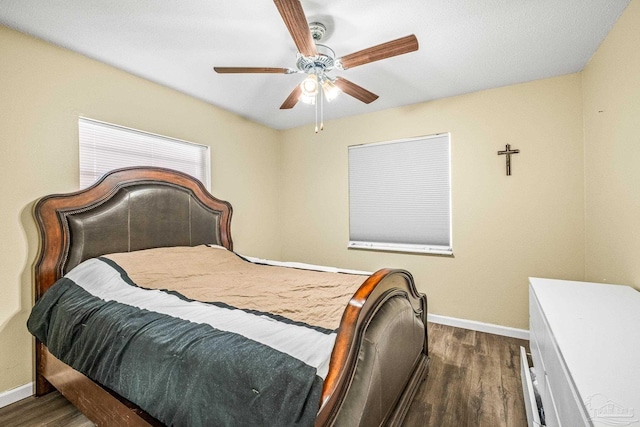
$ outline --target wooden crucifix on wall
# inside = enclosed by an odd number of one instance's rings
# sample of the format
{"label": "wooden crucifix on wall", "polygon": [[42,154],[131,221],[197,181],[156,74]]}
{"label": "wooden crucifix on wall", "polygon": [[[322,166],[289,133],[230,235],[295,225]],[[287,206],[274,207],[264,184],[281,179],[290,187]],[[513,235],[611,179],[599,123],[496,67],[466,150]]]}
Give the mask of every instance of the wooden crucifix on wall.
{"label": "wooden crucifix on wall", "polygon": [[506,175],[509,176],[511,175],[511,155],[513,154],[517,154],[519,153],[519,149],[511,149],[510,144],[506,144],[506,147],[504,151],[498,151],[498,155],[505,155],[506,157]]}

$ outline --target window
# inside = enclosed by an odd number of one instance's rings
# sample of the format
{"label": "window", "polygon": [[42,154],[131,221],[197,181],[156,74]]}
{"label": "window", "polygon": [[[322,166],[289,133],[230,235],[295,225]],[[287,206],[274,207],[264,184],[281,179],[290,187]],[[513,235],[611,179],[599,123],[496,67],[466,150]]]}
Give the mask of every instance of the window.
{"label": "window", "polygon": [[408,139],[353,146],[349,147],[349,248],[444,254],[452,254],[451,231],[450,137],[447,133]]}
{"label": "window", "polygon": [[180,140],[85,118],[79,118],[80,188],[85,188],[91,185],[108,172],[118,168],[136,166],[153,166],[169,168],[186,173],[198,179],[209,189],[210,177],[210,164],[209,147]]}

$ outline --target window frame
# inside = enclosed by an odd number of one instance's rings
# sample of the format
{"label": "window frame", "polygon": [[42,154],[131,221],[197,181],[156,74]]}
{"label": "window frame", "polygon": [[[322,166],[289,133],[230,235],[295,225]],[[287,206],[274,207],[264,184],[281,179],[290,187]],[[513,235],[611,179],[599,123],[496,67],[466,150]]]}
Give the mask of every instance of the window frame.
{"label": "window frame", "polygon": [[[141,130],[82,116],[78,116],[78,154],[79,188],[84,189],[91,186],[109,172],[122,167],[141,166],[163,167],[183,172],[201,181],[207,190],[210,191],[211,183],[211,146],[205,145]],[[113,163],[117,166],[107,171],[94,171],[93,175],[94,179],[90,184],[83,183],[83,156],[83,136],[83,132],[81,128],[83,123],[90,125],[95,125],[118,132],[123,132],[131,134],[131,136],[140,136],[153,139],[152,143],[167,143],[184,145],[203,150],[200,159],[204,162],[197,162],[198,166],[204,170],[204,177],[195,176],[187,171],[168,165],[157,158],[153,159],[146,164],[125,164],[118,166],[115,159]],[[93,155],[88,155],[89,159],[88,163],[95,160],[97,157],[94,152]],[[126,155],[125,151],[119,151],[116,153]],[[135,157],[141,153],[134,153]],[[149,154],[150,159],[154,154]]]}
{"label": "window frame", "polygon": [[[356,249],[380,251],[422,254],[427,254],[453,256],[453,224],[451,172],[451,149],[452,145],[450,131],[436,134],[371,143],[353,145],[348,147],[348,173],[349,177],[348,190],[349,232],[348,249]],[[354,240],[352,237],[352,190],[351,175],[352,171],[351,158],[351,149],[363,148],[400,143],[408,143],[446,137],[447,146],[446,155],[446,168],[447,174],[446,181],[448,188],[448,227],[442,230],[448,230],[448,245],[442,245],[427,243],[386,242],[374,241]]]}

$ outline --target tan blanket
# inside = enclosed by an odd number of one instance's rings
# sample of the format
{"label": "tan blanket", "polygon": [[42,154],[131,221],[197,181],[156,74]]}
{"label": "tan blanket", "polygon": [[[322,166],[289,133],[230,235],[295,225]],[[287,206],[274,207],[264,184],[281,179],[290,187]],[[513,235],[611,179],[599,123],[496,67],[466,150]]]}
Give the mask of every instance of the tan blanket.
{"label": "tan blanket", "polygon": [[145,288],[174,290],[191,299],[207,302],[222,302],[238,308],[262,311],[280,315],[292,320],[335,330],[339,325],[344,309],[352,296],[368,276],[352,274],[319,272],[299,269],[253,264],[226,250],[203,246],[187,247],[159,248],[133,252],[113,254],[104,256],[119,264],[137,285]]}

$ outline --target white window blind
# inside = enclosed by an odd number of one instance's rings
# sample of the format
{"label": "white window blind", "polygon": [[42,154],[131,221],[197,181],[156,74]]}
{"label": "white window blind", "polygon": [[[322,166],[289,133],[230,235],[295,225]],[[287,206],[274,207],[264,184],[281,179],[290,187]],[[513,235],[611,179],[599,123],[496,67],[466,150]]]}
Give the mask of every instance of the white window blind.
{"label": "white window blind", "polygon": [[353,146],[349,147],[349,247],[354,248],[447,254],[452,254],[451,231],[450,138],[449,133],[402,140]]}
{"label": "white window blind", "polygon": [[85,188],[91,185],[109,171],[123,167],[140,166],[154,166],[168,168],[180,171],[199,179],[209,190],[210,174],[210,159],[208,146],[188,142],[85,118],[79,118],[80,188]]}

